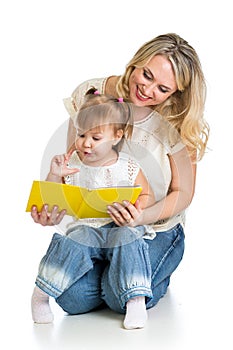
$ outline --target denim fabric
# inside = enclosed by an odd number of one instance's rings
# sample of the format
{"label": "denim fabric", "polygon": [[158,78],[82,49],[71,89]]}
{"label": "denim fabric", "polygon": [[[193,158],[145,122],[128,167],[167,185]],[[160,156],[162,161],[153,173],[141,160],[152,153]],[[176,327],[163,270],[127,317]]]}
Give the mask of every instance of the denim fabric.
{"label": "denim fabric", "polygon": [[55,233],[46,254],[41,261],[36,282],[37,286],[56,299],[57,303],[69,314],[78,314],[90,311],[106,303],[111,309],[121,313],[125,313],[125,304],[131,298],[137,296],[146,296],[147,308],[153,307],[166,292],[170,280],[170,276],[182,259],[184,248],[184,236],[182,226],[178,225],[169,231],[158,233],[154,240],[143,240],[144,227],[140,226],[136,229],[126,227],[116,228],[110,226],[100,230],[88,227],[88,237],[96,244],[86,245],[80,242],[83,226],[65,236]]}
{"label": "denim fabric", "polygon": [[[179,264],[182,259],[184,251],[184,234],[182,226],[179,224],[168,231],[156,233],[156,237],[152,240],[144,240],[149,250],[149,257],[151,268],[151,282],[152,298],[146,298],[146,305],[148,309],[156,305],[161,298],[165,295],[170,282],[170,277]],[[109,267],[106,266],[102,276],[102,298],[111,309],[121,313],[125,313],[125,310],[119,302],[119,298],[116,298],[114,291],[114,286],[113,281]]]}
{"label": "denim fabric", "polygon": [[[75,284],[80,281],[85,285],[79,286],[79,294],[81,289],[86,300],[82,302],[82,309],[91,308],[86,304],[87,292],[84,291],[89,289],[89,284],[93,277],[98,286],[95,291],[95,299],[100,303],[98,296],[103,297],[101,291],[101,278],[97,277],[102,275],[103,269],[100,267],[105,263],[111,286],[114,286],[112,290],[122,309],[129,298],[139,295],[147,296],[148,299],[152,298],[152,292],[150,288],[151,276],[151,268],[147,245],[142,237],[145,233],[145,229],[142,225],[136,228],[123,227],[119,227],[112,223],[100,228],[94,228],[86,226],[78,226],[75,230],[68,232],[68,236],[61,236],[55,232],[47,252],[40,264],[36,284],[47,293],[57,299]],[[68,313],[74,313],[72,305]],[[93,275],[93,269],[96,274],[97,279]],[[97,269],[93,268],[97,263]]]}

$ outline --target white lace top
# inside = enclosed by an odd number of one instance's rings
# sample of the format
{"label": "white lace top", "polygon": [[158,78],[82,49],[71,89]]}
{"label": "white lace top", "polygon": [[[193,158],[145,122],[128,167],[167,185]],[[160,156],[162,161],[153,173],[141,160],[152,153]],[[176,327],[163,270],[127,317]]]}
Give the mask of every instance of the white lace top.
{"label": "white lace top", "polygon": [[[181,142],[178,134],[165,119],[156,112],[151,110],[141,121],[134,123],[133,135],[130,141],[125,142],[122,151],[132,156],[138,162],[144,173],[147,177],[152,188],[155,194],[156,201],[163,199],[168,193],[171,180],[171,172],[168,154],[174,154],[182,149],[185,145]],[[107,78],[100,78],[86,81],[77,87],[74,91],[71,97],[64,100],[65,106],[71,118],[74,119],[79,107],[82,103],[85,95],[88,90],[94,87],[101,93],[104,93]],[[184,211],[170,218],[154,223],[153,227],[156,232],[167,230],[179,223],[184,224]]]}
{"label": "white lace top", "polygon": [[125,153],[119,151],[118,159],[114,164],[107,166],[95,167],[86,165],[82,163],[76,152],[74,152],[71,157],[69,163],[69,167],[73,168],[77,168],[81,171],[70,176],[67,176],[65,180],[68,184],[84,187],[91,189],[105,187],[130,186],[134,185],[140,168],[137,162],[132,157]]}
{"label": "white lace top", "polygon": [[[78,156],[78,155],[75,151],[71,157],[69,163],[69,167],[73,168],[77,168],[81,171],[72,175],[66,177],[65,180],[66,184],[75,185],[91,189],[104,187],[131,186],[135,185],[136,178],[139,172],[140,168],[137,162],[132,157],[125,153],[119,152],[117,161],[113,164],[108,166],[94,167],[83,164]],[[111,218],[93,218],[77,219],[73,218],[73,222],[68,225],[69,230],[70,229],[78,225],[88,225],[94,227],[99,227],[108,223],[112,221]]]}

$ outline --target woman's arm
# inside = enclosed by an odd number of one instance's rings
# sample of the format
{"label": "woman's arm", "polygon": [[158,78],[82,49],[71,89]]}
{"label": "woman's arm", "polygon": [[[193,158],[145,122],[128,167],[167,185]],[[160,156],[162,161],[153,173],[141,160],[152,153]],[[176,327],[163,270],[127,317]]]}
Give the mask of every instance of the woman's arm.
{"label": "woman's arm", "polygon": [[69,151],[74,144],[75,142],[76,134],[76,130],[74,126],[73,120],[70,117],[69,121],[67,135],[67,152],[69,152]]}
{"label": "woman's arm", "polygon": [[196,165],[189,156],[186,148],[185,148],[169,157],[172,176],[169,193],[166,197],[148,208],[142,210],[139,202],[136,202],[134,206],[125,200],[124,205],[116,203],[108,208],[109,213],[116,224],[120,226],[125,225],[126,221],[129,221],[129,212],[131,216],[130,226],[134,226],[153,223],[162,219],[166,219],[175,215],[189,206],[193,197],[195,188],[196,170]]}
{"label": "woman's arm", "polygon": [[170,164],[171,168],[172,178],[169,193],[164,199],[160,201],[155,205],[149,208],[143,214],[141,219],[148,223],[156,222],[161,219],[166,219],[175,215],[185,209],[189,206],[193,198],[195,189],[196,171],[196,163],[193,163],[187,153],[187,149],[183,149],[174,155],[169,157]]}
{"label": "woman's arm", "polygon": [[140,185],[142,188],[142,190],[138,198],[138,201],[142,209],[146,208],[154,204],[155,202],[155,197],[152,189],[146,177],[143,173],[141,169],[140,169],[135,181],[135,185]]}

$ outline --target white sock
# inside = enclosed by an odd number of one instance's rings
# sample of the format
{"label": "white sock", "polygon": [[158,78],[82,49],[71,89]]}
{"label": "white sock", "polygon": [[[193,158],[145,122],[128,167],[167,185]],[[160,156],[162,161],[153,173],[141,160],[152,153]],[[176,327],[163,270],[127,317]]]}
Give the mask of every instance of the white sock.
{"label": "white sock", "polygon": [[145,301],[145,297],[141,297],[136,297],[129,300],[126,305],[126,313],[124,321],[124,328],[129,329],[143,328],[145,325],[148,317],[147,314]]}
{"label": "white sock", "polygon": [[39,288],[36,286],[34,289],[31,300],[31,302],[32,318],[35,323],[49,323],[53,322],[54,317],[49,304],[49,295],[44,292]]}

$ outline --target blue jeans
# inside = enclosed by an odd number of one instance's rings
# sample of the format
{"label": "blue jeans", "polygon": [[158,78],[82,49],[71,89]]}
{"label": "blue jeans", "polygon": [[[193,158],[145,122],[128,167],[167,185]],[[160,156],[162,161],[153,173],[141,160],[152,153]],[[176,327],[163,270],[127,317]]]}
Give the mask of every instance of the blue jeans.
{"label": "blue jeans", "polygon": [[[55,233],[46,254],[41,261],[36,281],[36,285],[48,294],[56,299],[57,303],[69,314],[78,314],[87,312],[106,304],[113,310],[125,314],[125,305],[130,298],[138,296],[145,296],[147,308],[153,307],[166,292],[172,272],[175,270],[182,258],[184,249],[184,235],[182,227],[178,225],[169,231],[157,233],[156,237],[152,240],[143,239],[144,228],[141,226],[134,229],[126,227],[117,227],[106,225],[104,229],[96,229],[81,227],[65,236]],[[85,244],[85,231],[88,238],[88,245]]]}

